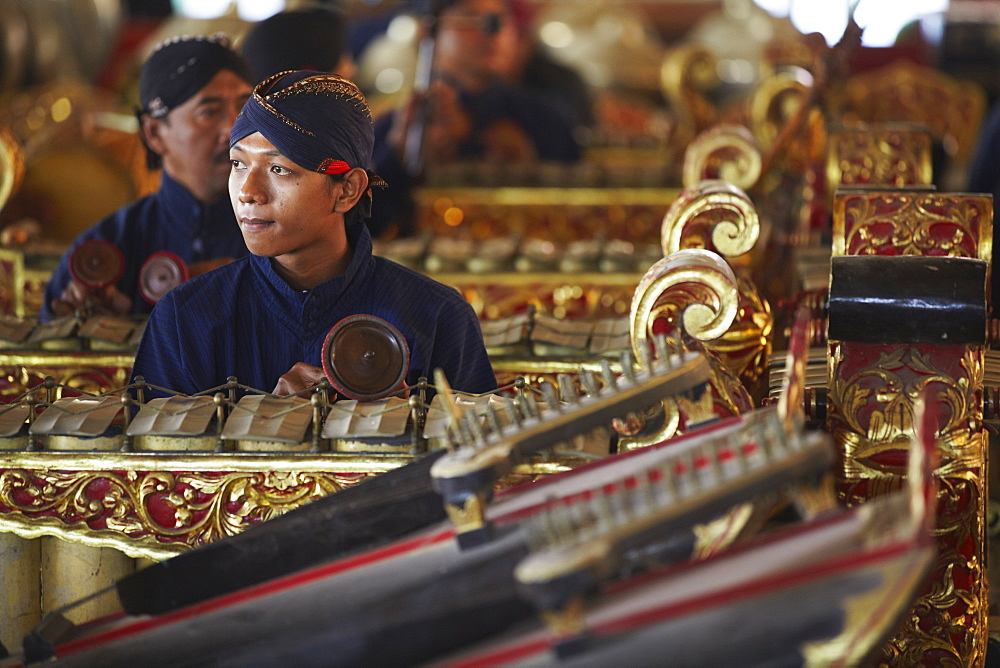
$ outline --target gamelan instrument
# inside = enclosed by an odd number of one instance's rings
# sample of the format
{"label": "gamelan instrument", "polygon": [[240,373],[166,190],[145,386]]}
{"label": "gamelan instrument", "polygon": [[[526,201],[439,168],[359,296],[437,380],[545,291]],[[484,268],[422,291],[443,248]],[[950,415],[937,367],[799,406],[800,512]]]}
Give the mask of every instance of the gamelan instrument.
{"label": "gamelan instrument", "polygon": [[[316,502],[260,526],[258,530],[238,535],[147,569],[120,583],[127,610],[135,600],[148,607],[136,612],[160,611],[192,602],[184,599],[186,589],[177,583],[196,573],[206,574],[187,588],[192,596],[209,597],[302,568],[322,560],[327,560],[348,549],[358,550],[366,548],[365,534],[384,542],[444,517],[440,499],[432,490],[425,470],[439,454],[434,452],[425,459],[381,475],[358,486]],[[176,430],[181,425],[195,432],[203,427],[186,423],[211,417],[216,397],[186,397],[149,401],[125,428],[126,435],[132,431],[134,447],[143,447],[139,432],[158,423],[161,428],[168,424]],[[708,377],[707,363],[699,354],[685,353],[676,356],[674,368],[659,368],[648,383],[659,391],[641,400],[652,404],[663,394],[701,389]],[[426,433],[433,435],[442,425],[437,415],[444,412],[435,406],[427,410]],[[518,420],[532,423],[539,419],[528,406],[538,410],[537,402],[520,407]],[[306,546],[287,545],[288,536],[310,535],[317,540]],[[339,414],[334,403],[323,429],[332,426]],[[158,574],[168,578],[155,596],[149,593],[156,588]],[[224,437],[238,411],[234,407],[233,414],[220,429]],[[209,563],[227,564],[213,575]],[[240,439],[219,439],[229,449]],[[62,410],[50,408],[40,414],[62,415]],[[215,589],[205,590],[203,585],[210,582]],[[260,396],[250,394],[238,403]],[[90,411],[87,418],[96,419],[95,411]],[[107,425],[93,424],[94,431]],[[157,416],[147,420],[144,412]],[[114,396],[104,403],[118,402]],[[308,410],[311,404],[302,400]]]}
{"label": "gamelan instrument", "polygon": [[[613,581],[593,582],[584,565],[592,562],[593,542],[573,540],[535,553],[516,566],[517,586],[541,609],[548,625],[529,621],[498,636],[434,661],[435,665],[453,668],[489,665],[654,665],[659,664],[769,666],[827,665],[836,666],[867,665],[907,612],[929,571],[936,552],[930,537],[936,490],[931,474],[936,442],[926,429],[922,442],[912,447],[907,488],[860,507],[837,510],[797,525],[789,526],[708,558]],[[589,605],[569,604],[557,618],[550,615],[552,602],[589,590]]]}
{"label": "gamelan instrument", "polygon": [[[547,550],[564,550],[571,543],[604,545],[603,553],[570,578],[576,589],[561,582],[548,614],[558,618],[595,588],[690,557],[693,525],[761,492],[821,475],[830,466],[831,452],[825,436],[787,432],[775,410],[764,409],[749,416],[715,423],[674,441],[607,459],[500,494],[483,509],[483,522],[491,528],[471,541],[454,540],[456,530],[436,522],[362,552],[355,546],[298,571],[246,585],[229,593],[169,607],[152,616],[130,608],[159,589],[177,590],[188,577],[171,579],[174,562],[200,561],[204,583],[231,570],[226,561],[203,556],[230,544],[223,557],[237,556],[236,540],[250,553],[255,534],[273,532],[283,520],[324,509],[334,519],[333,505],[351,509],[342,492],[237,536],[165,562],[120,581],[116,588],[129,615],[68,629],[50,619],[29,641],[39,659],[47,648],[62,662],[82,665],[97,658],[110,666],[155,658],[159,661],[287,661],[350,665],[426,661],[529,620],[533,609],[519,594],[516,576]],[[697,355],[667,352],[661,343],[657,360],[647,359],[618,378],[608,373],[581,382],[591,393],[563,395],[553,387],[544,392],[545,404],[529,400],[500,411],[483,411],[477,418],[461,416],[450,427],[451,452],[433,453],[405,470],[428,491],[461,467],[468,481],[487,480],[503,471],[502,458],[519,458],[608,422],[610,415],[636,409],[696,381]],[[326,540],[327,526],[307,521],[309,539]],[[393,516],[411,501],[392,500],[382,507]],[[364,497],[368,482],[356,486],[356,501]],[[285,555],[270,552],[268,562],[285,561]],[[393,471],[372,480],[385,484]],[[579,644],[578,632],[566,641]],[[158,582],[143,574],[158,572]],[[287,546],[288,557],[300,546]]]}
{"label": "gamelan instrument", "polygon": [[[430,469],[446,452],[439,448],[405,466],[387,472],[353,487],[316,501],[228,539],[215,542],[133,574],[119,582],[118,591],[125,609],[133,613],[163,612],[298,570],[346,553],[374,547],[444,519],[445,509],[440,495],[433,489]],[[635,375],[636,382],[620,381],[621,389],[645,388],[638,396],[629,396],[625,405],[613,386],[574,410],[563,412],[558,405],[542,406],[528,393],[514,400],[501,400],[502,411],[485,408],[488,419],[480,415],[479,420],[511,420],[506,426],[508,434],[523,429],[533,439],[546,432],[549,447],[573,434],[611,423],[609,418],[596,417],[591,403],[600,400],[601,407],[617,404],[621,413],[655,404],[658,397],[703,391],[708,377],[708,362],[699,354],[679,353],[670,367],[662,366],[647,375]],[[433,440],[444,438],[445,397],[440,393],[429,406],[424,422],[424,436]],[[340,402],[331,406],[322,431],[337,427]],[[307,545],[288,544],[288,536],[311,535]],[[389,399],[380,404],[384,407],[401,400]],[[576,416],[566,428],[567,414]],[[302,408],[310,408],[309,402],[302,401]]]}

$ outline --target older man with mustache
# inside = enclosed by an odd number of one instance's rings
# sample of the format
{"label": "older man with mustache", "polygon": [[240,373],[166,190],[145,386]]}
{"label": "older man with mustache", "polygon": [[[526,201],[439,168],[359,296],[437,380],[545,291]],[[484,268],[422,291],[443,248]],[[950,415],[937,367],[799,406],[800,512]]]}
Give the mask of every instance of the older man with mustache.
{"label": "older man with mustache", "polygon": [[[149,168],[163,168],[159,191],[128,204],[79,235],[54,272],[46,290],[43,317],[67,315],[88,305],[120,314],[142,315],[151,312],[154,300],[140,285],[140,270],[152,255],[166,251],[180,260],[192,275],[248,254],[228,197],[229,161],[229,135],[235,119],[251,91],[249,71],[244,61],[230,48],[223,37],[178,37],[160,44],[144,64],[140,77],[140,134],[147,151]],[[95,286],[75,278],[70,261],[73,251],[87,240],[108,241],[122,251],[123,267],[118,280],[110,285]]]}

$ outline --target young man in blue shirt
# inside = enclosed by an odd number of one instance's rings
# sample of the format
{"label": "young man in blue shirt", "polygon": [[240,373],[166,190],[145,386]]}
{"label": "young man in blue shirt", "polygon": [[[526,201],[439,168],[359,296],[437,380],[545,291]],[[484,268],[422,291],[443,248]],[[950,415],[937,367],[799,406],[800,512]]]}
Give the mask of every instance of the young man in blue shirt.
{"label": "young man in blue shirt", "polygon": [[[229,172],[228,137],[235,119],[251,91],[249,71],[242,59],[221,38],[183,37],[165,41],[147,58],[140,76],[140,130],[150,168],[163,168],[159,190],[116,211],[78,236],[49,279],[42,311],[42,317],[68,315],[90,303],[119,314],[143,315],[150,312],[153,304],[143,298],[139,282],[140,270],[149,257],[158,251],[170,251],[188,265],[190,274],[248,254],[227,197]],[[82,242],[93,239],[109,241],[122,251],[125,267],[116,283],[96,290],[73,279],[70,269],[70,255]]]}
{"label": "young man in blue shirt", "polygon": [[353,83],[336,75],[303,71],[276,75],[258,84],[236,121],[230,138],[232,166],[229,189],[235,214],[251,255],[181,285],[162,298],[151,315],[136,356],[134,374],[173,392],[189,394],[217,387],[234,375],[241,384],[282,394],[300,391],[322,379],[321,359],[323,343],[330,329],[345,317],[360,314],[374,315],[393,325],[405,337],[411,356],[405,380],[410,385],[442,368],[454,388],[478,394],[497,387],[473,308],[455,290],[371,253],[371,237],[363,221],[371,211],[371,186],[385,184],[365,167],[371,159],[374,136],[368,102]]}

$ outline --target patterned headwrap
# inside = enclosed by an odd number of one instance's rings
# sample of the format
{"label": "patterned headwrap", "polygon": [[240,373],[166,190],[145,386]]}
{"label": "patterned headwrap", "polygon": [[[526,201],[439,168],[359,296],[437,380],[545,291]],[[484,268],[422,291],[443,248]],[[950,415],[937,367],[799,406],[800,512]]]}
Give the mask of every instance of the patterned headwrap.
{"label": "patterned headwrap", "polygon": [[[355,167],[366,168],[371,161],[374,139],[371,113],[366,99],[354,83],[337,75],[312,71],[295,71],[276,74],[257,85],[234,124],[230,138],[230,146],[254,132],[259,132],[290,160],[307,169],[326,174],[342,174]],[[372,186],[385,187],[385,182],[369,170],[369,181]]]}
{"label": "patterned headwrap", "polygon": [[162,118],[195,95],[222,69],[229,69],[250,84],[251,80],[249,69],[243,59],[229,47],[227,38],[222,33],[212,37],[202,36],[183,36],[170,39],[159,44],[143,65],[139,82],[140,104],[139,114],[148,114],[154,118]]}

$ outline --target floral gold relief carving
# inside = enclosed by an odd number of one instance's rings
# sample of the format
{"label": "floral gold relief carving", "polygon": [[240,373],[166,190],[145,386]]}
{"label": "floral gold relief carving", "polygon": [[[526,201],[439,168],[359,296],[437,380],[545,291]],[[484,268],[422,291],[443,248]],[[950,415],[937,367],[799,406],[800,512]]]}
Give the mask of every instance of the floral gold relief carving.
{"label": "floral gold relief carving", "polygon": [[988,196],[942,194],[899,191],[880,193],[846,193],[837,196],[835,206],[834,255],[922,255],[989,259],[992,246],[992,205]]}
{"label": "floral gold relief carving", "polygon": [[987,101],[982,87],[972,82],[954,78],[933,67],[917,64],[905,58],[901,58],[881,68],[852,76],[830,101],[830,117],[871,123],[890,122],[912,122],[926,126],[950,157],[960,164],[971,158],[986,109]]}
{"label": "floral gold relief carving", "polygon": [[738,299],[738,308],[736,318],[730,328],[719,338],[707,343],[707,347],[724,360],[726,364],[739,378],[747,388],[753,388],[761,378],[772,349],[773,318],[769,304],[752,283],[742,277],[737,279]]}
{"label": "floral gold relief carving", "polygon": [[939,461],[935,470],[938,486],[936,524],[933,531],[939,551],[929,581],[912,611],[911,620],[883,649],[883,662],[895,666],[936,665],[979,665],[985,656],[986,619],[985,548],[985,464],[986,442],[978,393],[982,389],[984,361],[982,348],[957,346],[875,345],[838,342],[830,345],[830,409],[827,425],[842,452],[838,486],[841,499],[852,506],[883,494],[902,485],[907,450],[914,428],[914,401],[929,390],[936,399]]}
{"label": "floral gold relief carving", "polygon": [[[233,536],[252,526],[412,461],[412,456],[333,455],[293,455],[270,453],[265,455],[197,454],[0,452],[0,530],[29,538],[52,535],[66,541],[116,549],[130,556],[161,560],[222,538]],[[532,460],[518,465],[512,474],[498,484],[499,488],[565,471],[590,460],[584,455],[570,451],[554,458]]]}
{"label": "floral gold relief carving", "polygon": [[[99,471],[59,471],[40,469],[6,469],[0,475],[0,511],[6,519],[15,514],[31,519],[44,518],[56,519],[66,527],[78,526],[96,532],[110,530],[134,539],[149,538],[162,545],[160,556],[237,534],[248,526],[268,520],[312,500],[333,493],[363,480],[370,473],[343,473],[287,471],[237,472]],[[156,555],[158,550],[147,539],[145,548],[136,551]]]}
{"label": "floral gold relief carving", "polygon": [[[987,586],[985,572],[986,438],[982,423],[983,347],[952,345],[895,345],[831,342],[829,349],[829,394],[827,428],[834,435],[840,454],[838,493],[844,502],[853,505],[881,495],[902,485],[908,445],[913,432],[913,405],[916,397],[927,390],[934,399],[939,461],[934,472],[938,488],[934,535],[938,554],[930,576],[907,621],[883,649],[880,664],[896,666],[935,665],[981,665],[985,658],[987,627]],[[841,190],[834,199],[833,255],[908,255],[992,259],[992,204],[990,196],[899,189],[895,190]]]}
{"label": "floral gold relief carving", "polygon": [[881,346],[877,357],[869,364],[846,371],[844,344],[834,344],[831,358],[834,365],[830,390],[832,431],[845,446],[845,475],[877,477],[883,472],[898,476],[905,462],[886,454],[907,448],[913,432],[913,401],[931,386],[938,401],[939,435],[941,452],[961,465],[973,465],[966,447],[971,421],[975,422],[973,387],[981,386],[984,366],[981,350],[960,348],[956,351],[957,367],[955,376],[940,371],[937,359],[912,346]]}
{"label": "floral gold relief carving", "polygon": [[876,124],[838,129],[830,134],[827,168],[827,176],[830,184],[829,191],[834,192],[838,186],[853,186],[867,184],[879,184],[890,186],[930,185],[932,181],[931,136],[926,130],[915,126],[904,126],[889,124]]}

